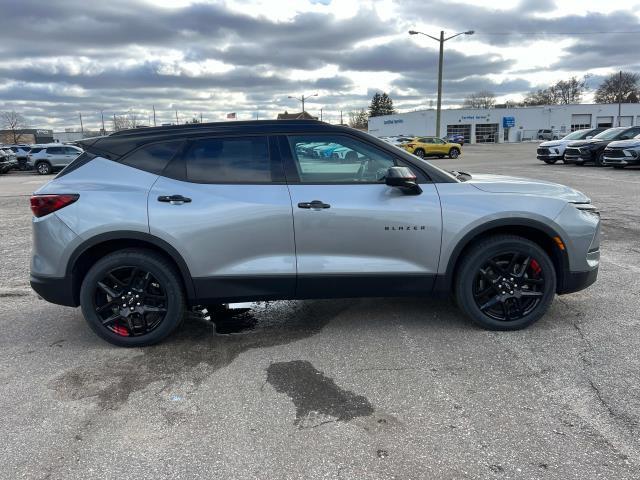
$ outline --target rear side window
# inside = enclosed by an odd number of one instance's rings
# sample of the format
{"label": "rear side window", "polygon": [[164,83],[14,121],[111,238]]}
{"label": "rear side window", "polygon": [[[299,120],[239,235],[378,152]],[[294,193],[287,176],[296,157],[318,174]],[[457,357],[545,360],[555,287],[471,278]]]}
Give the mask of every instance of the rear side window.
{"label": "rear side window", "polygon": [[46,153],[54,155],[55,154],[63,154],[64,152],[64,151],[63,147],[51,147],[46,149]]}
{"label": "rear side window", "polygon": [[192,182],[203,183],[270,183],[272,179],[268,143],[268,139],[264,137],[236,137],[232,138],[217,138],[194,140],[185,155],[187,180]]}
{"label": "rear side window", "polygon": [[40,147],[34,147],[32,148],[31,148],[29,153],[33,154],[38,153],[43,149]]}
{"label": "rear side window", "polygon": [[173,142],[155,143],[144,146],[134,151],[121,161],[121,163],[142,170],[155,174],[160,174],[182,145],[182,141],[175,141]]}

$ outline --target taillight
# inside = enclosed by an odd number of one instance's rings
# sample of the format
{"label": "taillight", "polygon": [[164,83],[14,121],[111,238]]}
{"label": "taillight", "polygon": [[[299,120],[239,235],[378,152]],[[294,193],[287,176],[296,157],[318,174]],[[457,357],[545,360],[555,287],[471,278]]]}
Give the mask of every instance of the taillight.
{"label": "taillight", "polygon": [[408,146],[407,147],[411,148],[415,147],[415,144],[411,143],[410,143],[406,145]]}
{"label": "taillight", "polygon": [[30,199],[31,209],[35,217],[41,217],[61,209],[73,203],[78,200],[79,196],[78,194],[47,194],[45,195],[33,195]]}

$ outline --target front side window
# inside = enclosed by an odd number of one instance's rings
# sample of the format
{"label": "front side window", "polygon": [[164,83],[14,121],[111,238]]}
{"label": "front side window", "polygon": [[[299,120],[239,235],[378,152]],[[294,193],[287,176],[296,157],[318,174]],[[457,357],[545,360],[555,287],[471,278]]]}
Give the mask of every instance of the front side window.
{"label": "front side window", "polygon": [[298,175],[301,183],[378,183],[383,182],[388,169],[395,165],[393,157],[382,151],[365,143],[346,136],[336,135],[318,136],[289,136],[289,141]]}
{"label": "front side window", "polygon": [[186,153],[186,174],[189,181],[200,183],[268,183],[272,180],[268,143],[267,137],[231,137],[229,138],[212,138],[193,141]]}

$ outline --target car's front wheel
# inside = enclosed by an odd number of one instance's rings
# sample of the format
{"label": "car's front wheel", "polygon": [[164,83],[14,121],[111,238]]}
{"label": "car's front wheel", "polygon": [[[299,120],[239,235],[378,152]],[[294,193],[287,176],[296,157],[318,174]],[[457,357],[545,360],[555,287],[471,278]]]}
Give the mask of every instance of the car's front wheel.
{"label": "car's front wheel", "polygon": [[604,163],[604,152],[600,152],[596,157],[595,164],[598,167],[602,167],[606,166]]}
{"label": "car's front wheel", "polygon": [[458,158],[460,154],[460,150],[457,148],[451,148],[449,152],[449,158],[454,159]]}
{"label": "car's front wheel", "polygon": [[555,164],[557,160],[553,159],[546,159],[543,161],[547,164],[551,164],[549,165]]}
{"label": "car's front wheel", "polygon": [[152,345],[164,339],[178,327],[184,318],[185,306],[185,298],[180,277],[174,266],[165,259],[152,251],[132,249],[112,253],[102,258],[93,265],[84,278],[80,293],[80,301],[84,317],[94,332],[107,341],[118,346],[133,347]]}
{"label": "car's front wheel", "polygon": [[459,306],[477,325],[492,330],[514,330],[527,327],[543,316],[551,305],[556,289],[556,275],[554,265],[549,257],[540,246],[522,237],[506,235],[488,237],[466,253],[455,278],[455,295]]}

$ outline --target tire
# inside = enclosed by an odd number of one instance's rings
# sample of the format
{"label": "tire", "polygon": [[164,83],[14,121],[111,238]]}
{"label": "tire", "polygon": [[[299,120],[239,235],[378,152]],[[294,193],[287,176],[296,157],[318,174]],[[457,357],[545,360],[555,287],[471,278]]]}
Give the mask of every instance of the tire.
{"label": "tire", "polygon": [[424,150],[421,148],[417,148],[413,153],[420,158],[425,158],[426,154]]}
{"label": "tire", "polygon": [[596,156],[595,162],[594,162],[596,167],[604,167],[604,152],[605,151],[601,152]]}
{"label": "tire", "polygon": [[551,159],[546,159],[543,161],[547,164],[551,165],[555,164],[557,160]]}
{"label": "tire", "polygon": [[[139,347],[153,345],[163,340],[169,335],[182,323],[185,313],[185,296],[180,277],[174,266],[161,256],[151,251],[136,249],[126,249],[109,254],[97,261],[90,269],[83,280],[80,292],[80,304],[85,319],[93,331],[104,340],[118,346],[127,347]],[[134,278],[133,282],[127,285],[128,278]],[[133,274],[134,269],[138,270],[138,275]],[[96,310],[103,306],[101,313]],[[131,276],[127,273],[131,269]]]}
{"label": "tire", "polygon": [[38,173],[42,175],[47,175],[52,173],[52,168],[50,164],[49,163],[45,161],[41,161],[36,164],[35,167]]}
{"label": "tire", "polygon": [[583,166],[585,165],[585,161],[577,161],[576,160],[575,165],[579,166]]}
{"label": "tire", "polygon": [[[534,323],[546,313],[554,298],[556,287],[556,274],[554,266],[548,255],[536,244],[522,237],[509,235],[496,235],[482,241],[465,254],[462,262],[457,270],[455,280],[455,297],[460,308],[472,321],[483,328],[491,330],[515,330],[524,328]],[[510,271],[506,272],[512,259],[511,252],[519,255],[518,259]],[[518,270],[525,265],[525,258],[529,258],[528,266],[524,267],[522,276]],[[492,259],[500,270],[487,265]],[[516,313],[516,305],[520,305],[520,311]],[[480,294],[489,291],[486,297]]]}
{"label": "tire", "polygon": [[449,158],[453,159],[457,159],[458,158],[460,154],[460,150],[457,148],[451,148],[449,152]]}

